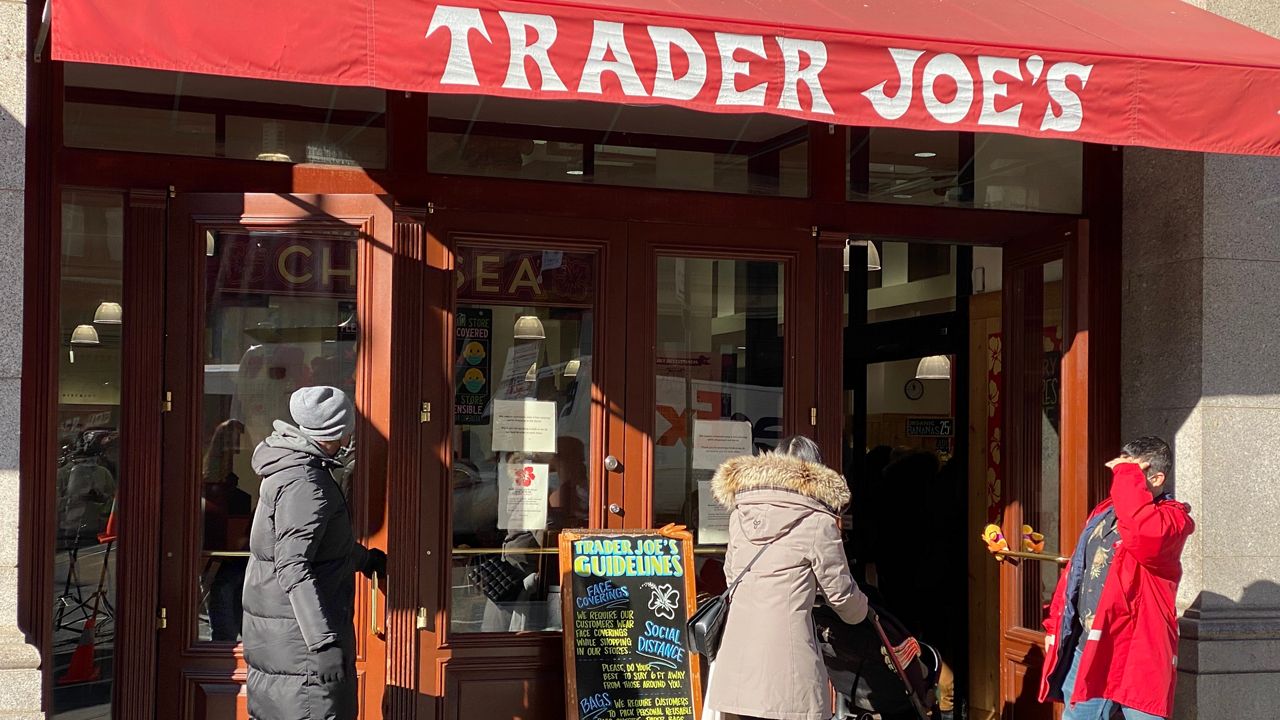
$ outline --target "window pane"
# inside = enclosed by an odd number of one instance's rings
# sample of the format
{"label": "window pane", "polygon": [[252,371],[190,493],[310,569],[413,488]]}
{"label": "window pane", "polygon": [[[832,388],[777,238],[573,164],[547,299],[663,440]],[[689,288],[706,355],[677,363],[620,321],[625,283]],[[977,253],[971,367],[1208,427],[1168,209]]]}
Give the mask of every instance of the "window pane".
{"label": "window pane", "polygon": [[561,528],[584,527],[589,522],[593,354],[597,257],[591,253],[527,250],[463,245],[457,251],[458,282],[455,321],[455,389],[453,453],[453,544],[451,628],[453,632],[560,631],[561,627],[557,538]]}
{"label": "window pane", "polygon": [[381,90],[242,79],[108,66],[68,63],[66,67],[64,142],[71,147],[215,157],[382,168],[386,166],[385,93]]}
{"label": "window pane", "polygon": [[956,247],[952,245],[911,243],[890,241],[871,241],[878,248],[881,270],[868,269],[867,322],[872,323],[954,311],[956,304]]}
{"label": "window pane", "polygon": [[784,319],[784,263],[659,256],[657,261],[656,336],[653,516],[655,527],[675,522],[690,527],[699,544],[727,544],[728,518],[710,495],[710,479],[722,459],[774,446],[782,433],[785,366]]}
{"label": "window pane", "polygon": [[914,205],[971,207],[1044,212],[1079,213],[1081,209],[1083,144],[1074,141],[1019,137],[1013,135],[857,127],[848,129],[850,161],[848,169],[848,199]]}
{"label": "window pane", "polygon": [[429,169],[432,173],[473,175],[584,183],[802,197],[808,194],[807,124],[797,120],[759,115],[716,115],[663,106],[623,106],[601,103],[515,99],[458,95],[434,95],[430,102]]}
{"label": "window pane", "polygon": [[[250,465],[253,449],[271,433],[274,421],[292,422],[288,401],[295,389],[316,385],[337,386],[355,398],[357,233],[346,229],[329,231],[223,231],[207,237],[205,289],[206,321],[203,342],[204,376],[200,481],[203,526],[198,579],[200,590],[197,636],[201,641],[234,642],[240,639],[242,611],[240,597],[247,561],[249,532],[261,482]],[[355,458],[349,454],[338,479],[348,496]]]}
{"label": "window pane", "polygon": [[[1040,470],[1038,483],[1033,482],[1030,495],[1024,503],[1023,522],[1044,536],[1044,553],[1059,553],[1060,486],[1061,445],[1060,430],[1060,373],[1063,348],[1062,294],[1063,276],[1063,260],[1056,260],[1042,265],[1041,312],[1027,314],[1028,329],[1039,329],[1041,333],[1041,363],[1028,362],[1028,372],[1036,372],[1036,385],[1041,388],[1039,422]],[[1023,616],[1034,629],[1040,630],[1038,619],[1042,617],[1042,607],[1051,601],[1060,569],[1053,563],[1024,563],[1020,568],[1023,590]]]}
{"label": "window pane", "polygon": [[1083,144],[1074,141],[1033,138],[1000,134],[981,134],[976,136],[974,163],[975,192],[974,203],[977,207],[1078,214],[1082,209],[1083,163]]}
{"label": "window pane", "polygon": [[105,717],[110,715],[114,656],[117,547],[116,498],[118,483],[122,320],[123,200],[119,194],[87,191],[66,191],[62,198],[61,284],[59,302],[58,450],[56,484],[56,537],[53,565],[53,717]]}

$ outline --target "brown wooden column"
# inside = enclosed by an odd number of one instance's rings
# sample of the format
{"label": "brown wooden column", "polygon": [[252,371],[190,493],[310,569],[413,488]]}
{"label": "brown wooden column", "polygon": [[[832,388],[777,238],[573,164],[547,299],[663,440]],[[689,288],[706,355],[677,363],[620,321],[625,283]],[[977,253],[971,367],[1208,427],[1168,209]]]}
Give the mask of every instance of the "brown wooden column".
{"label": "brown wooden column", "polygon": [[818,443],[828,464],[838,469],[843,467],[844,441],[843,433],[844,413],[843,401],[844,339],[844,297],[846,282],[843,266],[843,256],[847,233],[839,232],[819,232],[817,242],[817,341],[814,348],[816,369],[817,425],[814,438]]}
{"label": "brown wooden column", "polygon": [[[393,283],[396,294],[392,309],[391,368],[392,397],[388,487],[388,574],[389,578],[387,602],[388,669],[384,707],[386,720],[409,720],[414,717],[418,655],[417,638],[418,578],[424,564],[432,564],[432,558],[421,555],[419,541],[422,464],[421,440],[424,418],[422,405],[421,365],[424,361],[424,313],[425,209],[396,207],[393,246]],[[432,405],[432,421],[450,410],[438,403]]]}
{"label": "brown wooden column", "polygon": [[155,689],[157,565],[160,531],[162,410],[164,379],[164,314],[158,310],[164,306],[165,279],[166,193],[162,191],[135,190],[128,192],[125,225],[123,288],[124,323],[123,327],[120,479],[118,496],[119,536],[117,548],[117,627],[115,645],[115,680],[113,700],[115,717],[144,719],[154,716]]}

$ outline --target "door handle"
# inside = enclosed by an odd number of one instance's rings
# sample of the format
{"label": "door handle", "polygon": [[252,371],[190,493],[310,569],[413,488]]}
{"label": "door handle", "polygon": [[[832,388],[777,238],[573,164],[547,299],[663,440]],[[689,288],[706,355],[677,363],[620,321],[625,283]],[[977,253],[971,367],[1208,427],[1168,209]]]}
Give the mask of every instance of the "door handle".
{"label": "door handle", "polygon": [[608,507],[609,512],[617,516],[623,516],[623,510],[622,506],[617,503],[611,503]]}
{"label": "door handle", "polygon": [[379,584],[377,572],[370,576],[370,630],[373,635],[381,639],[385,640],[386,636],[385,631],[380,622],[381,619],[379,611]]}
{"label": "door handle", "polygon": [[613,455],[608,455],[604,460],[604,467],[609,472],[620,472],[622,468],[621,462]]}

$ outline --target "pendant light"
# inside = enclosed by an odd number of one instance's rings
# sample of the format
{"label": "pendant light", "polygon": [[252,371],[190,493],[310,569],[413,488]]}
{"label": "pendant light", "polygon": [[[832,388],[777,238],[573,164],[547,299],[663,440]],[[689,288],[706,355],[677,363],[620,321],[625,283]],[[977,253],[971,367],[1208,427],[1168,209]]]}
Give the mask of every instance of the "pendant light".
{"label": "pendant light", "polygon": [[73,331],[70,338],[71,345],[100,345],[100,339],[97,330],[91,325],[86,324],[82,325],[78,325]]}
{"label": "pendant light", "polygon": [[579,359],[572,359],[565,364],[564,377],[569,378],[576,378],[579,372],[581,363]]}
{"label": "pendant light", "polygon": [[941,355],[922,358],[917,367],[915,378],[919,380],[951,380],[951,362],[948,356]]}
{"label": "pendant light", "polygon": [[114,302],[102,302],[96,309],[93,322],[96,324],[109,325],[118,325],[122,324],[122,308],[121,304]]}
{"label": "pendant light", "polygon": [[536,315],[523,315],[516,320],[514,328],[514,339],[519,340],[546,340],[545,330],[542,322]]}
{"label": "pendant light", "polygon": [[843,267],[846,272],[850,269],[851,246],[855,244],[862,245],[867,248],[867,272],[882,270],[880,255],[876,247],[872,241],[860,241],[846,240],[843,255]]}

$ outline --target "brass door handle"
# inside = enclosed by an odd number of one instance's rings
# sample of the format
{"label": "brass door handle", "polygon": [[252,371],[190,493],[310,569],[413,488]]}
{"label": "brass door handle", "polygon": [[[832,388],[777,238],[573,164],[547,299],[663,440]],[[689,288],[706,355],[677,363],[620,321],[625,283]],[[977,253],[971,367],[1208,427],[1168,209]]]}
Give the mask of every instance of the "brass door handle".
{"label": "brass door handle", "polygon": [[386,636],[385,631],[380,622],[381,619],[379,611],[379,584],[377,572],[370,576],[370,630],[373,635],[384,640]]}

